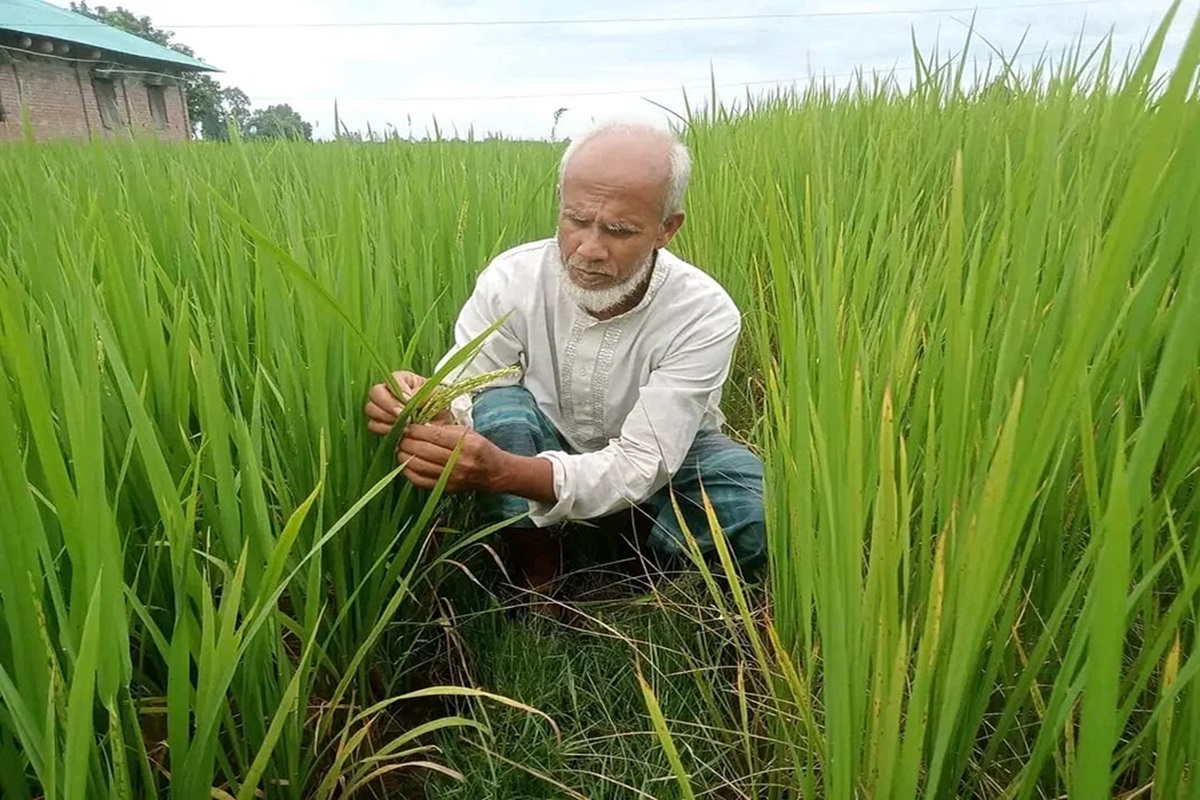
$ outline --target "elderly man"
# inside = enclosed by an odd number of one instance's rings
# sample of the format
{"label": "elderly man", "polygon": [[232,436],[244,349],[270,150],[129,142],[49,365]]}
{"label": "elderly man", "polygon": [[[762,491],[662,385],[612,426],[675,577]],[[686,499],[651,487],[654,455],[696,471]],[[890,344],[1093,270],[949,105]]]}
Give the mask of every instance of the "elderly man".
{"label": "elderly man", "polygon": [[[466,437],[446,488],[476,492],[489,522],[522,517],[505,533],[527,587],[544,588],[559,570],[558,547],[547,529],[569,520],[593,519],[636,506],[654,519],[648,542],[666,561],[679,556],[685,546],[670,492],[674,492],[687,526],[706,552],[713,544],[701,497],[702,486],[745,574],[757,573],[764,561],[765,541],[761,462],[747,449],[723,435],[720,399],[741,325],[739,310],[715,279],[665,249],[684,221],[682,201],[690,175],[689,152],[666,131],[635,125],[602,126],[570,144],[560,164],[558,237],[521,245],[499,255],[482,272],[454,327],[456,345],[441,363],[508,313],[509,317],[454,379],[517,365],[521,376],[459,400],[433,424],[408,426],[397,447],[406,478],[423,489],[435,485],[459,440]],[[387,434],[405,403],[426,379],[407,371],[394,374],[404,396],[395,399],[384,383],[372,387],[365,410],[372,433]]]}

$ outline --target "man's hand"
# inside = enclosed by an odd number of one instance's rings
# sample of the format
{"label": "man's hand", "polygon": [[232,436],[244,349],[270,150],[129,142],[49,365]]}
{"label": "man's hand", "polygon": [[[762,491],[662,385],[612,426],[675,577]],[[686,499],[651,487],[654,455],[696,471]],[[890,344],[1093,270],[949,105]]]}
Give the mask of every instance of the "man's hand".
{"label": "man's hand", "polygon": [[419,488],[430,489],[435,486],[461,439],[462,445],[445,487],[446,492],[470,490],[512,494],[552,505],[556,500],[552,463],[544,458],[519,456],[502,450],[482,435],[466,427],[454,425],[423,425],[409,424],[398,444],[396,452],[397,464],[406,465],[404,472],[407,479]]}
{"label": "man's hand", "polygon": [[466,427],[455,425],[425,425],[409,424],[398,444],[396,454],[398,464],[408,464],[403,474],[415,485],[424,489],[433,488],[450,460],[456,446],[461,439],[462,446],[444,489],[448,492],[468,490],[490,490],[497,475],[503,470],[505,453],[484,436]]}
{"label": "man's hand", "polygon": [[[401,391],[401,397],[397,398],[392,392],[387,383],[376,384],[370,389],[364,411],[368,419],[368,430],[372,433],[383,436],[389,433],[403,410],[404,406],[427,381],[425,377],[406,371],[397,371],[392,374]],[[436,417],[433,424],[449,424],[453,422],[453,417],[447,409]]]}

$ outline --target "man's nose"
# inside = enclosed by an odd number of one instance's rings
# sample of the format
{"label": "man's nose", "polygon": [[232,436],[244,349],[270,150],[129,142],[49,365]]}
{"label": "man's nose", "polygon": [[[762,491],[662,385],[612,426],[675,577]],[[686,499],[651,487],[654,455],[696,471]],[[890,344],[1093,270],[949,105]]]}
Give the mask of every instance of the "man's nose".
{"label": "man's nose", "polygon": [[591,263],[603,263],[607,261],[608,253],[599,233],[593,229],[584,232],[575,254]]}

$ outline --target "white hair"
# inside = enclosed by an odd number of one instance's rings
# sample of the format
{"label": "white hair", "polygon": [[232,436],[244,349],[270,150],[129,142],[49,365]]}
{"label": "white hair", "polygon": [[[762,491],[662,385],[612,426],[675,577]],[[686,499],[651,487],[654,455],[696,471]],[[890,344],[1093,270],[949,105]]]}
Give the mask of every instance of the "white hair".
{"label": "white hair", "polygon": [[579,149],[588,142],[606,133],[629,133],[647,135],[665,144],[668,150],[668,186],[663,202],[662,215],[664,219],[683,210],[683,200],[689,183],[692,163],[688,148],[671,133],[658,127],[643,122],[610,121],[593,127],[578,138],[572,139],[561,158],[559,172],[559,194],[561,199],[567,166]]}

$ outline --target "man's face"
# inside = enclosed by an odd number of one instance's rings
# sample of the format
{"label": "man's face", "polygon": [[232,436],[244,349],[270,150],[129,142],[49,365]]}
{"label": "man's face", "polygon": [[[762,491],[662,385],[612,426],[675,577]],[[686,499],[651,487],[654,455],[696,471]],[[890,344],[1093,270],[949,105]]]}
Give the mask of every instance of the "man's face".
{"label": "man's face", "polygon": [[653,262],[654,251],[665,246],[683,222],[683,214],[676,214],[663,221],[661,210],[666,178],[631,171],[629,162],[612,168],[593,159],[584,159],[581,154],[579,165],[569,171],[564,182],[558,225],[558,242],[571,294],[592,311],[601,311],[617,305],[640,287]]}

